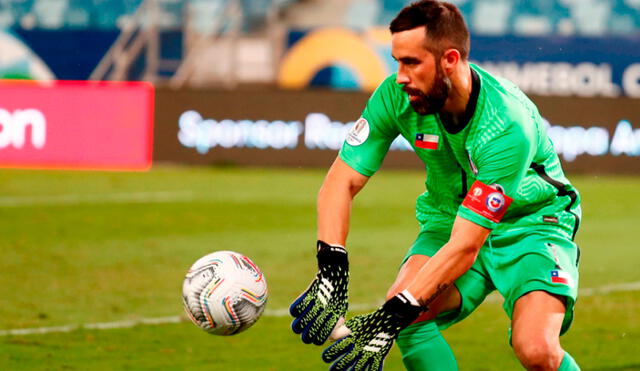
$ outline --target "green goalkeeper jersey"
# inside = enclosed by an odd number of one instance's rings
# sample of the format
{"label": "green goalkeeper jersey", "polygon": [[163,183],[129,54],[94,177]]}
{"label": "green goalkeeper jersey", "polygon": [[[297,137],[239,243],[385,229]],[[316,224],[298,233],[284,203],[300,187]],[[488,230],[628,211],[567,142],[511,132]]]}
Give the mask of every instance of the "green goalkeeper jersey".
{"label": "green goalkeeper jersey", "polygon": [[475,65],[471,65],[473,85],[465,125],[454,125],[439,115],[419,115],[411,107],[408,96],[396,82],[395,73],[384,80],[370,98],[361,117],[353,126],[340,152],[340,158],[351,167],[365,176],[371,176],[378,170],[392,142],[400,135],[410,143],[417,156],[424,162],[427,174],[425,192],[417,198],[416,215],[423,229],[450,233],[453,220],[456,215],[493,230],[492,234],[527,233],[533,230],[554,229],[573,239],[580,220],[580,201],[578,193],[565,177],[552,144],[546,133],[546,126],[535,105],[512,83],[495,77]]}

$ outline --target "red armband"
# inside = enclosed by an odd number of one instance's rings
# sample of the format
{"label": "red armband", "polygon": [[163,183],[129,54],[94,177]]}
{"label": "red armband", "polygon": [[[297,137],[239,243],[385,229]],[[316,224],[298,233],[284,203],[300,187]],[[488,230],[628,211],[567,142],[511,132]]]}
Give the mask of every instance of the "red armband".
{"label": "red armband", "polygon": [[513,200],[498,189],[487,185],[479,181],[475,181],[471,187],[462,204],[462,205],[480,215],[496,223],[499,223]]}

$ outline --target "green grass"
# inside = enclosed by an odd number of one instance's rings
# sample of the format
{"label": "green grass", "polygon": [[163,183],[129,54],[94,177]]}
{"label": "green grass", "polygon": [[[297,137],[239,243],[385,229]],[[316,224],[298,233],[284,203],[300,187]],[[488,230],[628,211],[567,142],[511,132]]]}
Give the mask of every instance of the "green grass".
{"label": "green grass", "polygon": [[[315,197],[324,175],[324,170],[227,169],[207,168],[157,167],[146,173],[114,173],[1,170],[0,196],[0,330],[174,316],[181,313],[180,288],[184,272],[198,257],[215,250],[234,250],[249,255],[263,270],[270,286],[269,310],[285,309],[315,274]],[[326,370],[319,357],[322,348],[304,344],[289,330],[289,317],[263,316],[251,330],[233,337],[209,336],[188,322],[107,330],[78,330],[73,332],[0,337],[0,370],[50,369],[209,370]],[[393,279],[399,262],[417,232],[413,207],[415,197],[422,191],[423,173],[384,171],[374,177],[355,202],[349,245],[351,260],[351,303],[372,305],[380,302]],[[638,241],[640,214],[640,177],[571,177],[583,196],[584,222],[577,239],[582,249],[581,288],[640,281]],[[574,326],[562,341],[585,370],[640,370],[640,319],[640,291],[627,291],[579,298]],[[500,370],[519,368],[508,344],[508,321],[499,303],[486,302],[468,319],[445,332],[464,370]],[[385,370],[403,370],[397,349],[388,356]]]}

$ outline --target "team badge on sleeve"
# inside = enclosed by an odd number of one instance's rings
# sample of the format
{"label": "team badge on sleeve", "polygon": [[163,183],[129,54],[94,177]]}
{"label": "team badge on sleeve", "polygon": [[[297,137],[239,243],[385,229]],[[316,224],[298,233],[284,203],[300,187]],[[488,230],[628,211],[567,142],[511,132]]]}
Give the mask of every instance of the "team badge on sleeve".
{"label": "team badge on sleeve", "polygon": [[500,211],[503,207],[505,203],[505,198],[503,194],[499,192],[494,192],[490,193],[486,200],[486,204],[487,208],[488,209],[492,212],[496,212]]}
{"label": "team badge on sleeve", "polygon": [[501,187],[489,186],[479,181],[475,181],[463,202],[462,205],[496,223],[500,222],[505,213],[512,201],[512,199],[503,193]]}
{"label": "team badge on sleeve", "polygon": [[347,135],[346,141],[349,145],[353,146],[357,146],[365,142],[369,136],[370,130],[369,123],[364,117],[360,117],[354,124],[350,130]]}

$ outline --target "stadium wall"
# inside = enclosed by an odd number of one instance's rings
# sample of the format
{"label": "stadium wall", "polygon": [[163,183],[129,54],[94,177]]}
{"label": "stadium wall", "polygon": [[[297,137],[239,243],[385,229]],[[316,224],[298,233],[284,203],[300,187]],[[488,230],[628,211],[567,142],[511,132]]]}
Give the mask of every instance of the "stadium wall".
{"label": "stadium wall", "polygon": [[[157,103],[154,148],[154,161],[209,165],[302,166],[328,166],[335,157],[349,129],[358,118],[368,99],[369,93],[321,90],[290,91],[282,90],[175,90],[159,87],[156,94]],[[549,122],[549,133],[568,172],[640,174],[640,100],[631,98],[592,98],[533,96],[543,116]],[[400,138],[393,143],[384,165],[391,168],[419,168],[423,166],[412,152],[407,142]]]}
{"label": "stadium wall", "polygon": [[[553,37],[479,36],[472,39],[471,60],[492,72],[513,81],[529,94],[544,96],[614,97],[623,96],[640,98],[640,52],[637,35],[626,37]],[[389,33],[386,28],[374,27],[361,32],[342,27],[321,27],[317,29],[288,31],[276,77],[271,82],[264,78],[265,73],[256,74],[255,64],[243,69],[239,76],[248,76],[241,83],[269,83],[285,88],[325,87],[339,89],[372,91],[382,79],[397,69],[397,64],[391,57]],[[10,31],[0,30],[0,49],[7,51],[0,54],[0,78],[79,80],[87,79],[119,34],[117,30],[30,30],[16,28]],[[183,34],[178,30],[166,30],[159,33],[159,48],[162,59],[177,62],[184,55]],[[142,53],[126,76],[132,80],[142,79],[146,61]],[[216,72],[215,63],[209,63],[210,73]]]}

